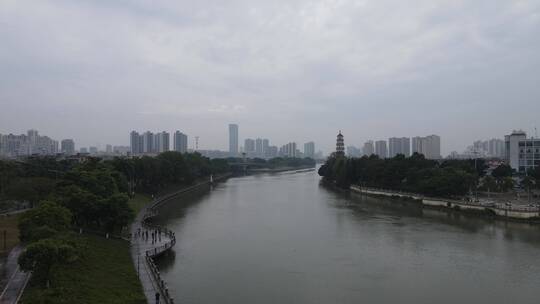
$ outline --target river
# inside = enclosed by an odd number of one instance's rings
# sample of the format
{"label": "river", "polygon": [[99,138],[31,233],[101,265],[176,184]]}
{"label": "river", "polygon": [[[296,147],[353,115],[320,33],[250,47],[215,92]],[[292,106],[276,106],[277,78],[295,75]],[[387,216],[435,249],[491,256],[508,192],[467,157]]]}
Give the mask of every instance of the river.
{"label": "river", "polygon": [[434,303],[540,303],[540,227],[521,223],[510,223],[424,209],[403,202],[339,192],[322,185],[316,172],[259,175],[232,178],[210,190],[205,189],[174,199],[162,208],[158,220],[176,233],[177,239],[173,254],[161,258],[157,263],[177,303],[235,303]]}

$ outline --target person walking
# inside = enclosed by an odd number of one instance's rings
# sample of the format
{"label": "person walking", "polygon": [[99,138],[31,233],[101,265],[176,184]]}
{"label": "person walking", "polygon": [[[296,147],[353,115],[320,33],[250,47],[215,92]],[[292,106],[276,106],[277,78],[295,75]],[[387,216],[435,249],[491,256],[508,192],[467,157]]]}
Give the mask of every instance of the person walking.
{"label": "person walking", "polygon": [[156,302],[154,303],[159,304],[160,302],[160,293],[158,292],[155,293],[155,298]]}

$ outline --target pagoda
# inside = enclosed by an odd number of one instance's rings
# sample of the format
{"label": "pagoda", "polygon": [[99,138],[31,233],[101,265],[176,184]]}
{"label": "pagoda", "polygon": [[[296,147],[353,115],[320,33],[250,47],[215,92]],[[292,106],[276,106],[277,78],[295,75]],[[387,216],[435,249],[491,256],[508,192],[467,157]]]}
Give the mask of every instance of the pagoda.
{"label": "pagoda", "polygon": [[336,151],[335,153],[337,157],[341,156],[341,157],[345,155],[344,142],[344,137],[341,132],[341,130],[340,130],[338,135],[337,136],[336,147]]}

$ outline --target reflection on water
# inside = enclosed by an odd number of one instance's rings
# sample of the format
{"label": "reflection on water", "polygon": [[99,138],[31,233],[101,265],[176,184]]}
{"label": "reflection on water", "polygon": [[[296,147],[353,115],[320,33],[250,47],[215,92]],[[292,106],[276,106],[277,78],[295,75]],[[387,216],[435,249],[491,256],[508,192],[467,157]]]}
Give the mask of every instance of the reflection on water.
{"label": "reflection on water", "polygon": [[162,208],[159,220],[177,234],[176,254],[160,258],[159,265],[173,295],[183,303],[448,303],[464,302],[491,303],[537,303],[536,289],[540,281],[540,228],[523,223],[496,221],[457,213],[423,209],[411,202],[369,197],[336,191],[320,184],[315,172],[292,174],[286,173],[235,178],[216,186],[213,190],[203,189],[174,200]]}

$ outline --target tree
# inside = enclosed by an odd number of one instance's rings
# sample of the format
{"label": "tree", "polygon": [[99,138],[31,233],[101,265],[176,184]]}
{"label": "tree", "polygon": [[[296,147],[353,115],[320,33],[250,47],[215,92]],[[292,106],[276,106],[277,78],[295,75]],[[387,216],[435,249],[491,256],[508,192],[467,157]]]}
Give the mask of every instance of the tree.
{"label": "tree", "polygon": [[466,194],[471,187],[476,187],[480,171],[475,169],[468,160],[447,162],[442,165],[435,161],[427,159],[422,155],[416,153],[409,157],[399,155],[393,158],[381,159],[375,155],[358,158],[349,158],[330,156],[317,172],[327,180],[335,182],[338,186],[346,188],[351,184],[358,183],[364,186],[407,191],[436,196],[453,196]]}
{"label": "tree", "polygon": [[535,184],[536,188],[540,188],[540,183],[537,181],[540,181],[540,166],[536,166],[534,169],[531,169],[529,170],[527,175],[533,178],[536,182]]}
{"label": "tree", "polygon": [[536,182],[534,178],[530,176],[526,175],[521,181],[520,186],[524,188],[526,191],[528,195],[528,200],[530,204],[531,195],[531,191],[535,186]]}
{"label": "tree", "polygon": [[98,202],[99,198],[92,193],[76,185],[67,185],[58,189],[55,194],[55,201],[72,212],[73,217],[73,221],[76,225],[81,226],[89,225],[93,223],[97,223],[99,210]]}
{"label": "tree", "polygon": [[492,176],[497,179],[501,179],[505,177],[511,177],[513,172],[511,167],[510,166],[505,164],[502,164],[500,165],[492,171]]}
{"label": "tree", "polygon": [[56,265],[71,262],[77,259],[76,251],[74,246],[58,239],[42,239],[27,246],[27,247],[19,257],[18,262],[23,271],[33,271],[33,275],[41,282],[46,282],[47,289],[50,285],[50,279],[51,269]]}
{"label": "tree", "polygon": [[496,189],[497,188],[497,184],[495,180],[492,176],[486,176],[483,178],[482,185],[488,192],[488,197],[490,196],[490,192]]}
{"label": "tree", "polygon": [[45,177],[19,177],[13,179],[5,190],[7,198],[8,197],[16,200],[27,201],[33,205],[42,200],[46,198],[48,194],[52,192],[55,188],[56,183],[55,180]]}
{"label": "tree", "polygon": [[8,161],[0,160],[0,198],[5,195],[6,190],[9,186],[13,180],[22,175],[21,169],[19,165],[12,161]]}
{"label": "tree", "polygon": [[512,189],[513,189],[514,185],[515,184],[513,179],[511,178],[513,177],[506,177],[502,179],[500,183],[498,181],[499,188],[501,192],[506,192]]}
{"label": "tree", "polygon": [[51,237],[58,233],[67,231],[70,227],[72,218],[71,212],[67,209],[53,202],[43,201],[38,207],[28,211],[21,215],[19,222],[20,238],[23,242],[39,240],[44,237]]}
{"label": "tree", "polygon": [[133,211],[127,203],[129,199],[126,194],[116,194],[112,196],[99,202],[99,212],[98,216],[100,223],[104,226],[107,231],[111,232],[115,230],[115,228],[121,228],[127,225],[134,216]]}

